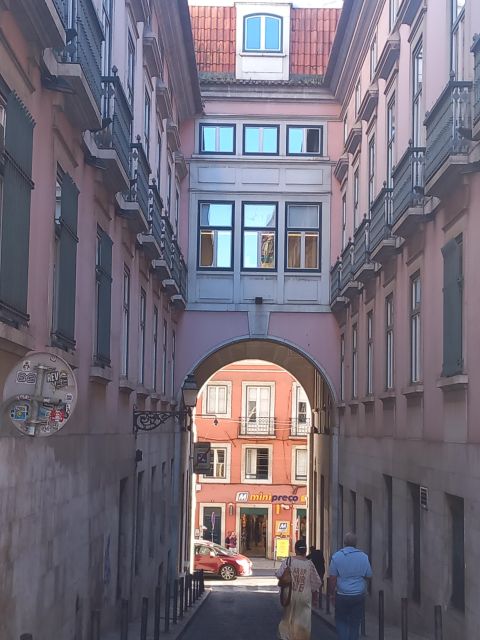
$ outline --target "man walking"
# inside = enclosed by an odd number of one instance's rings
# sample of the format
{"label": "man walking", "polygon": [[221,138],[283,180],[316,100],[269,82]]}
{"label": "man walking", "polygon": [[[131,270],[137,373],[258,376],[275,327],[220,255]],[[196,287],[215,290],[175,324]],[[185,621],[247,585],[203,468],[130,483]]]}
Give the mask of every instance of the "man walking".
{"label": "man walking", "polygon": [[358,640],[360,625],[364,608],[366,578],[373,576],[368,556],[363,552],[356,548],[357,538],[355,534],[350,532],[344,536],[344,547],[335,553],[332,557],[329,569],[331,587],[335,592],[335,621],[339,640]]}

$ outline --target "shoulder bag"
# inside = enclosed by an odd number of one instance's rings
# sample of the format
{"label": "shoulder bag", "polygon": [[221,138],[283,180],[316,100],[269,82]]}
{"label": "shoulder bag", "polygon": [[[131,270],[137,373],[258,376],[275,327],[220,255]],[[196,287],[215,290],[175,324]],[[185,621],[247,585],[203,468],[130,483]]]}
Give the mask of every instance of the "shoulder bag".
{"label": "shoulder bag", "polygon": [[287,562],[285,570],[278,580],[278,585],[280,588],[280,602],[283,607],[286,607],[290,604],[292,592],[292,576],[290,567],[291,563],[291,559],[290,556],[287,560]]}

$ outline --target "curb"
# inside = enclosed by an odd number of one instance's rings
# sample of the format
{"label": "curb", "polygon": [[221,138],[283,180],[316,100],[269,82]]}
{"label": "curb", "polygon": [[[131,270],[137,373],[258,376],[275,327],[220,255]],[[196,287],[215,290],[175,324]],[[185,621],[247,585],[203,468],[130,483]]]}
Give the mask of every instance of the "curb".
{"label": "curb", "polygon": [[196,615],[203,606],[213,591],[210,589],[205,589],[202,597],[195,604],[181,622],[177,623],[176,627],[167,634],[163,634],[162,638],[168,638],[168,640],[179,640],[181,639],[195,617]]}
{"label": "curb", "polygon": [[328,617],[326,613],[325,613],[320,609],[316,609],[312,607],[312,611],[314,615],[321,619],[331,630],[336,631],[335,622],[334,624],[334,619],[332,616]]}

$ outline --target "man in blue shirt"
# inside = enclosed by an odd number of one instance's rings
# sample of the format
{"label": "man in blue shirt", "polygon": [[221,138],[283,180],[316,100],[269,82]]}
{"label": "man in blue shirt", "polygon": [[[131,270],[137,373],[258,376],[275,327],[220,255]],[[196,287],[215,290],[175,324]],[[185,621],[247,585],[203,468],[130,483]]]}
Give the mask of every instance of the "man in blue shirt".
{"label": "man in blue shirt", "polygon": [[366,578],[373,576],[368,556],[363,552],[356,548],[357,538],[354,533],[347,533],[344,538],[344,547],[335,553],[332,557],[329,569],[330,581],[335,587],[335,621],[339,640],[359,640],[359,630],[363,612],[366,586]]}

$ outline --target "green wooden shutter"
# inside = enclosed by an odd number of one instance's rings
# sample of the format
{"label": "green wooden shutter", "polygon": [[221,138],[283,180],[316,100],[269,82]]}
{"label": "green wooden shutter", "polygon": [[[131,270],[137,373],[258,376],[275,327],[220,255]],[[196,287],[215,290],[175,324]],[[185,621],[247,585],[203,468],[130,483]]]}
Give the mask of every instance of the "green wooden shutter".
{"label": "green wooden shutter", "polygon": [[462,289],[463,285],[462,278],[462,258],[461,245],[457,239],[452,239],[442,249],[444,265],[443,310],[443,368],[442,375],[447,377],[461,373],[463,369],[463,336],[462,327],[463,315],[462,311],[463,301]]}
{"label": "green wooden shutter", "polygon": [[62,179],[60,231],[58,259],[57,302],[57,309],[55,327],[55,336],[62,346],[75,347],[75,312],[76,290],[76,259],[78,238],[77,237],[78,189],[69,174],[64,174]]}
{"label": "green wooden shutter", "polygon": [[97,270],[98,299],[97,320],[97,335],[96,358],[101,365],[110,365],[110,345],[111,315],[112,251],[112,242],[109,236],[102,230],[98,228],[99,248],[100,258]]}
{"label": "green wooden shutter", "polygon": [[5,150],[4,183],[3,188],[3,203],[0,209],[1,217],[0,303],[2,317],[15,323],[24,323],[28,322],[27,307],[29,251],[31,191],[33,187],[32,176],[32,159],[34,122],[25,107],[16,94],[12,92],[8,95],[6,113]]}

